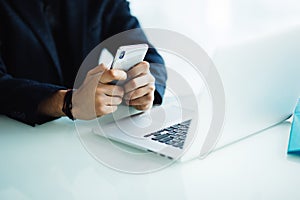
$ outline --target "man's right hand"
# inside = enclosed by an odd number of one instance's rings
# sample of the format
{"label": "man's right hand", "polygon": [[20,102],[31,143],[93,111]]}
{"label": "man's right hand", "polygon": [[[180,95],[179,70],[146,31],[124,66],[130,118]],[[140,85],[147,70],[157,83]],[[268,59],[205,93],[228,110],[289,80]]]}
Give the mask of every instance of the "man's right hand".
{"label": "man's right hand", "polygon": [[80,88],[73,92],[72,105],[72,112],[73,116],[77,119],[88,120],[108,114],[116,111],[118,105],[121,104],[124,93],[124,89],[120,86],[108,84],[115,80],[119,81],[122,80],[126,80],[127,76],[126,72],[121,70],[113,69],[109,70],[104,64],[100,64],[100,65],[89,71],[83,83]]}

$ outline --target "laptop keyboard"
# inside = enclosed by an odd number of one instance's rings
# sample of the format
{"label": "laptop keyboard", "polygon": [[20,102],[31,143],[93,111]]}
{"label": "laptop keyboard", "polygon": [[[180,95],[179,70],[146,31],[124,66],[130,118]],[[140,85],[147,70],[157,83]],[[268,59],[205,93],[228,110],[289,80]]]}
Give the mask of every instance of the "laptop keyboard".
{"label": "laptop keyboard", "polygon": [[188,120],[181,123],[176,124],[158,131],[150,134],[145,135],[144,137],[150,138],[155,141],[159,142],[176,147],[182,149],[187,135],[191,120]]}

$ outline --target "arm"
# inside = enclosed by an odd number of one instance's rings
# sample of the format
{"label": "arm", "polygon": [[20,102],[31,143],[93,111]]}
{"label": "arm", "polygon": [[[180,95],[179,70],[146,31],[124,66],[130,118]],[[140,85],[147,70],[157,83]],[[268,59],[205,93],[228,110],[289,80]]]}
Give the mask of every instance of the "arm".
{"label": "arm", "polygon": [[[13,118],[33,126],[36,124],[40,124],[65,115],[62,110],[65,95],[67,91],[64,87],[53,85],[25,79],[21,79],[15,78],[6,73],[6,68],[0,56],[0,90],[4,93],[0,97],[0,113],[5,114]],[[112,80],[125,80],[127,76],[126,73],[120,70],[108,70],[104,65],[100,65],[89,71],[83,84],[80,88],[73,93],[73,107],[72,112],[74,117],[78,119],[82,119],[86,120],[95,118],[112,112],[116,110],[118,105],[122,102],[124,92],[122,88],[118,86],[114,86],[109,84]]]}
{"label": "arm", "polygon": [[42,83],[35,81],[24,79],[16,78],[12,76],[7,73],[7,68],[4,63],[0,54],[0,89],[2,93],[0,97],[0,113],[28,124],[34,126],[32,125],[43,123],[55,119],[55,116],[46,116],[42,114],[37,112],[38,105],[43,101],[55,93],[60,90],[65,89],[64,87],[46,83]]}

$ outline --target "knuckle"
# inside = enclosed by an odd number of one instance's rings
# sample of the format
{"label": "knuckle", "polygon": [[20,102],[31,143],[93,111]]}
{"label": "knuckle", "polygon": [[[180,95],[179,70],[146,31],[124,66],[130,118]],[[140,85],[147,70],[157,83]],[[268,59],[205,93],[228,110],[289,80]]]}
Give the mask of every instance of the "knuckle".
{"label": "knuckle", "polygon": [[147,69],[151,68],[150,67],[150,66],[149,62],[145,61],[142,61],[141,64]]}
{"label": "knuckle", "polygon": [[121,104],[122,103],[122,99],[120,98],[118,98],[118,103],[116,104]]}
{"label": "knuckle", "polygon": [[105,106],[103,105],[98,107],[98,112],[102,114],[106,114]]}
{"label": "knuckle", "polygon": [[103,93],[104,94],[110,89],[105,86],[104,86],[102,87],[101,87],[95,91],[97,92],[96,95],[103,97]]}
{"label": "knuckle", "polygon": [[92,70],[89,70],[87,73],[87,75],[91,75],[92,74]]}
{"label": "knuckle", "polygon": [[132,97],[133,93],[131,92],[129,93],[128,93],[123,97],[127,100],[130,100]]}
{"label": "knuckle", "polygon": [[150,81],[154,83],[155,82],[155,78],[151,73],[150,75]]}
{"label": "knuckle", "polygon": [[96,90],[96,94],[102,94],[103,92],[103,87],[97,87]]}
{"label": "knuckle", "polygon": [[109,102],[108,100],[109,105],[113,105],[114,101],[114,99],[113,98],[109,98]]}
{"label": "knuckle", "polygon": [[114,107],[110,106],[112,107],[107,108],[104,112],[104,114],[108,114],[114,112]]}
{"label": "knuckle", "polygon": [[140,89],[138,90],[134,90],[131,95],[133,97],[140,96],[142,94],[142,90]]}
{"label": "knuckle", "polygon": [[151,94],[150,94],[146,96],[146,100],[149,101],[149,102],[154,100],[154,96]]}
{"label": "knuckle", "polygon": [[124,91],[122,87],[118,86],[115,86],[115,90],[114,88],[116,94],[122,96],[124,95]]}
{"label": "knuckle", "polygon": [[149,87],[150,92],[153,92],[155,89],[155,85],[154,84],[150,84]]}
{"label": "knuckle", "polygon": [[119,95],[122,97],[124,96],[124,92],[125,93],[123,88],[121,88],[120,91]]}
{"label": "knuckle", "polygon": [[116,95],[120,92],[117,92],[120,90],[116,87],[118,86],[113,86],[108,90],[110,91],[112,95]]}
{"label": "knuckle", "polygon": [[148,106],[149,105],[140,105],[139,108],[141,110],[147,110]]}
{"label": "knuckle", "polygon": [[115,74],[114,70],[108,70],[107,72],[110,77],[114,78],[115,76]]}
{"label": "knuckle", "polygon": [[103,69],[103,71],[107,69],[106,65],[103,63],[102,62],[99,66],[102,71]]}
{"label": "knuckle", "polygon": [[130,97],[129,95],[128,98],[129,100],[134,101],[136,96],[134,93],[131,93]]}
{"label": "knuckle", "polygon": [[112,106],[110,110],[111,113],[116,111],[117,110],[117,106]]}
{"label": "knuckle", "polygon": [[126,80],[128,76],[126,72],[122,70],[119,70],[118,73],[118,79],[121,80]]}
{"label": "knuckle", "polygon": [[103,79],[104,77],[105,79],[106,73],[107,72],[102,72],[104,73],[101,73],[99,77],[99,81]]}
{"label": "knuckle", "polygon": [[133,81],[130,81],[129,87],[132,88],[136,88],[137,86],[137,81],[135,80],[131,80]]}
{"label": "knuckle", "polygon": [[100,96],[96,98],[95,103],[96,107],[100,108],[101,107],[103,106],[103,100],[101,96]]}
{"label": "knuckle", "polygon": [[112,96],[118,96],[119,93],[117,89],[115,88],[113,88],[109,90],[108,94]]}
{"label": "knuckle", "polygon": [[130,92],[131,86],[131,81],[129,82],[124,85],[124,89],[126,93]]}
{"label": "knuckle", "polygon": [[147,105],[143,105],[142,108],[144,110],[146,110],[150,107]]}

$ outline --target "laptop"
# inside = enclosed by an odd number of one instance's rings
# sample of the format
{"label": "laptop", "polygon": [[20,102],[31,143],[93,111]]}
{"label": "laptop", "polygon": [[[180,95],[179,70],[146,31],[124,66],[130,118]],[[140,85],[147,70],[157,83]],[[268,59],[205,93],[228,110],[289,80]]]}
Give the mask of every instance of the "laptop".
{"label": "laptop", "polygon": [[226,105],[226,117],[223,132],[220,139],[217,144],[216,148],[221,148],[225,146],[236,142],[262,131],[263,130],[278,124],[289,118],[292,114],[298,98],[300,94],[300,53],[300,27],[292,27],[292,28],[281,30],[274,34],[269,34],[256,38],[251,39],[222,47],[216,50],[213,57],[213,60],[221,77],[225,91]]}
{"label": "laptop", "polygon": [[204,89],[196,99],[200,112],[195,112],[195,102],[190,102],[190,96],[167,95],[162,106],[155,107],[146,112],[137,111],[130,107],[122,106],[117,112],[99,119],[99,126],[93,128],[93,132],[98,135],[126,144],[133,147],[154,153],[167,158],[179,161],[184,161],[205,155],[214,149],[218,149],[250,136],[284,121],[290,117],[300,93],[300,55],[300,28],[294,28],[285,31],[221,47],[216,50],[212,58],[218,70],[224,86],[226,101],[226,117],[222,134],[218,141],[212,141],[207,134],[211,120],[210,98],[209,92]]}

